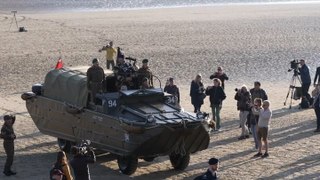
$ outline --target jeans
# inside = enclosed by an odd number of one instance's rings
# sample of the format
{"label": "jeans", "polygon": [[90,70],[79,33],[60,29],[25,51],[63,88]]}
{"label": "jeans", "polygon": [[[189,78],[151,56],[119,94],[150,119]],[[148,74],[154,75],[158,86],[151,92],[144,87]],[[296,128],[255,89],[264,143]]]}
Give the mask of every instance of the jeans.
{"label": "jeans", "polygon": [[255,124],[256,125],[251,124],[251,130],[254,140],[255,144],[255,148],[258,149],[259,145],[258,139],[257,136],[257,125]]}
{"label": "jeans", "polygon": [[247,119],[249,112],[250,111],[240,111],[239,118],[240,116],[240,124],[242,129],[241,136],[245,136],[250,134],[249,133],[247,125],[246,126]]}
{"label": "jeans", "polygon": [[320,129],[320,107],[316,107],[314,108],[317,120],[317,129]]}
{"label": "jeans", "polygon": [[220,114],[221,106],[219,105],[211,105],[212,113],[212,117],[216,124],[216,129],[220,129],[221,125],[220,127]]}

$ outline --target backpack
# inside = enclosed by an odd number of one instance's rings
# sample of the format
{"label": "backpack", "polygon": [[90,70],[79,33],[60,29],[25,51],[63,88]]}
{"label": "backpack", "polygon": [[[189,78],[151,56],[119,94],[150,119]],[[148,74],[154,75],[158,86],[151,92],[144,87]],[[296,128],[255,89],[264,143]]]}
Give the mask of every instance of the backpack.
{"label": "backpack", "polygon": [[50,176],[50,180],[61,180],[59,179],[63,180],[66,180],[66,177],[63,172],[62,167],[61,165],[56,165],[56,163],[52,169],[51,169],[49,174]]}

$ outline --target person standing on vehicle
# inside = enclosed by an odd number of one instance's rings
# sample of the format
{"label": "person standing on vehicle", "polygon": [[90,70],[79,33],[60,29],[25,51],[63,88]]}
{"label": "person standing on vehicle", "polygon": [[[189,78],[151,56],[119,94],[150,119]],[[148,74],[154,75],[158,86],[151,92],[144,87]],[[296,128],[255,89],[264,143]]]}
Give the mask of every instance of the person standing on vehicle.
{"label": "person standing on vehicle", "polygon": [[207,96],[208,95],[210,96],[210,100],[212,112],[212,120],[215,121],[216,125],[215,130],[219,130],[220,128],[220,111],[222,107],[222,102],[226,97],[225,93],[222,87],[221,88],[221,83],[220,79],[216,78],[214,78],[213,81],[213,86],[208,86],[205,92]]}
{"label": "person standing on vehicle", "polygon": [[149,82],[149,86],[152,87],[153,87],[153,80],[152,73],[148,65],[148,61],[149,63],[148,59],[143,59],[142,62],[143,63],[142,67],[138,69],[137,73],[138,73],[139,84],[142,84],[142,80],[145,78],[148,78]]}
{"label": "person standing on vehicle", "polygon": [[88,180],[92,179],[90,177],[89,167],[88,164],[97,162],[96,161],[96,157],[94,152],[92,149],[88,149],[88,152],[84,154],[83,153],[79,147],[73,147],[72,149],[72,153],[75,154],[73,159],[70,162],[70,164],[73,170],[75,178],[75,180]]}
{"label": "person standing on vehicle", "polygon": [[89,93],[90,91],[90,96],[91,102],[95,104],[96,100],[95,101],[96,95],[97,93],[101,93],[102,91],[102,86],[104,79],[105,81],[105,76],[103,68],[102,69],[99,65],[99,60],[96,58],[95,57],[92,61],[92,65],[87,71],[87,86]]}
{"label": "person standing on vehicle", "polygon": [[3,143],[4,149],[7,156],[5,164],[3,173],[7,176],[15,175],[16,173],[11,170],[11,167],[13,163],[14,155],[14,141],[16,138],[16,136],[14,132],[13,125],[15,121],[15,116],[11,115],[5,115],[4,118],[4,123],[1,129],[1,132],[0,137],[4,140]]}
{"label": "person standing on vehicle", "polygon": [[[115,65],[115,60],[114,60],[117,53],[116,47],[115,49],[113,46],[113,41],[110,41],[109,44],[108,44],[101,49],[100,48],[99,52],[106,51],[106,65],[107,69],[110,69],[111,68],[112,70]],[[111,67],[112,65],[112,68]]]}
{"label": "person standing on vehicle", "polygon": [[179,89],[174,83],[174,78],[170,77],[168,80],[168,84],[165,86],[164,91],[165,92],[166,92],[174,96],[178,105],[180,102],[180,94]]}

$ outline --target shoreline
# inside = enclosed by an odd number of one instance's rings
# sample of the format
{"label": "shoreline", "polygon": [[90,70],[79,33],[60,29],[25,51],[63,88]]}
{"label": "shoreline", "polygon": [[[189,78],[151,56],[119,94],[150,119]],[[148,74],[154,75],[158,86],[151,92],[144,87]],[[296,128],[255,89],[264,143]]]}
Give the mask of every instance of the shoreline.
{"label": "shoreline", "polygon": [[[320,1],[281,1],[279,2],[250,2],[242,3],[244,2],[228,3],[212,3],[204,4],[184,5],[162,6],[139,7],[127,8],[83,8],[69,9],[57,10],[60,8],[49,8],[45,10],[38,9],[30,10],[19,10],[17,11],[23,14],[49,14],[72,13],[81,13],[108,12],[112,12],[135,11],[143,11],[152,10],[173,9],[190,8],[223,7],[233,7],[241,6],[239,7],[252,6],[284,6],[307,5],[316,4],[320,4]],[[11,10],[13,9],[8,9],[6,10],[0,9],[0,14],[10,14]]]}

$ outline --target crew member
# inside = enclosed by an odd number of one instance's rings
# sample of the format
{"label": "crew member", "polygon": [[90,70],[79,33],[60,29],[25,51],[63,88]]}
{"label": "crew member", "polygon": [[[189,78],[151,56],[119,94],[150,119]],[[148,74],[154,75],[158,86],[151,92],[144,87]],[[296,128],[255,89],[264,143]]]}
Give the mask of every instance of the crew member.
{"label": "crew member", "polygon": [[223,72],[223,70],[221,66],[220,65],[217,69],[217,73],[216,71],[212,76],[211,74],[210,79],[212,79],[216,78],[220,79],[221,83],[221,86],[224,90],[224,81],[229,79],[227,75]]}
{"label": "crew member", "polygon": [[143,63],[142,67],[138,69],[138,72],[137,70],[139,82],[141,84],[143,79],[146,78],[150,79],[149,80],[149,86],[152,87],[153,87],[153,80],[152,73],[149,67],[148,66],[148,59],[143,59],[142,63]]}
{"label": "crew member", "polygon": [[301,59],[300,62],[301,67],[299,69],[301,79],[302,83],[302,88],[301,86],[302,92],[302,96],[307,98],[310,102],[310,98],[311,100],[309,93],[308,95],[309,88],[311,84],[311,79],[309,71],[310,68],[306,65],[305,60]]}
{"label": "crew member", "polygon": [[115,65],[115,61],[114,63],[115,60],[114,60],[117,53],[116,47],[115,49],[113,46],[113,41],[110,41],[109,44],[108,44],[101,49],[100,48],[99,52],[106,51],[106,65],[107,69],[110,69],[110,66],[112,66],[111,70]]}
{"label": "crew member", "polygon": [[124,86],[124,85],[128,87],[128,89],[138,89],[135,82],[134,81],[134,75],[135,71],[133,67],[130,63],[126,63],[124,59],[124,55],[122,54],[121,53],[118,57],[118,62],[117,66],[118,66],[117,78],[120,82],[120,87]]}
{"label": "crew member", "polygon": [[96,161],[96,157],[94,151],[91,149],[90,148],[86,154],[82,154],[82,153],[79,147],[73,147],[72,149],[72,153],[75,154],[74,157],[70,162],[70,164],[73,170],[75,178],[75,180],[88,180],[92,179],[90,177],[89,167],[88,164],[97,162]]}
{"label": "crew member", "polygon": [[102,84],[105,78],[104,70],[99,65],[99,60],[96,58],[95,57],[92,61],[92,65],[87,71],[87,87],[90,93],[90,96],[91,102],[95,104],[97,102],[95,101],[96,95],[97,93],[101,93],[102,91]]}
{"label": "crew member", "polygon": [[7,156],[5,164],[3,173],[7,176],[15,175],[16,173],[11,170],[11,167],[13,163],[14,153],[14,141],[16,138],[16,136],[14,132],[13,125],[15,121],[15,116],[9,115],[5,115],[4,118],[4,124],[1,129],[1,132],[0,137],[4,140],[3,143],[4,149]]}
{"label": "crew member", "polygon": [[142,81],[141,88],[139,89],[149,89],[150,87],[148,78],[144,78]]}

